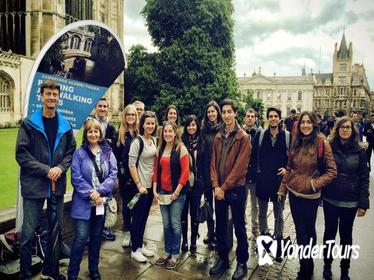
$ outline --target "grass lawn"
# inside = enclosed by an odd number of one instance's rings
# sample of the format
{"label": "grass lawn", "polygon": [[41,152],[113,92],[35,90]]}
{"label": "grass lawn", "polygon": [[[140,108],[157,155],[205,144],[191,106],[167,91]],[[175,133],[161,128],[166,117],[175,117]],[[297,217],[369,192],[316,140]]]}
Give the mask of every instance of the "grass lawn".
{"label": "grass lawn", "polygon": [[[7,208],[16,205],[16,199],[18,179],[18,165],[15,159],[15,147],[18,130],[18,128],[13,128],[9,129],[0,129],[0,153],[1,157],[0,164],[0,209]],[[81,129],[76,138],[78,148],[81,143],[83,129]],[[70,170],[69,170],[67,179],[68,183],[67,188],[69,193],[72,189],[70,182]]]}

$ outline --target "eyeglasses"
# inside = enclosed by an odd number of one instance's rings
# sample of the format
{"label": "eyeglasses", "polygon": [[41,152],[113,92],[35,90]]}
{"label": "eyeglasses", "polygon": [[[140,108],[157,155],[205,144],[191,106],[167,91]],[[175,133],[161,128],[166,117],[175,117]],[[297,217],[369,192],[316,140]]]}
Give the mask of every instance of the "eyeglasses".
{"label": "eyeglasses", "polygon": [[126,113],[126,117],[127,116],[135,117],[135,114],[133,113]]}
{"label": "eyeglasses", "polygon": [[350,126],[340,126],[339,129],[344,130],[350,130],[353,128]]}

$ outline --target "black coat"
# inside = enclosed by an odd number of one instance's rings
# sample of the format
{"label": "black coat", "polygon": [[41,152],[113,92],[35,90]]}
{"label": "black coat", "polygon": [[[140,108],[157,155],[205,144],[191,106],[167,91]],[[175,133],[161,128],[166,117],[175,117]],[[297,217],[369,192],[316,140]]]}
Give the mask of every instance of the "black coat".
{"label": "black coat", "polygon": [[[194,195],[201,195],[206,189],[206,185],[204,181],[205,161],[203,145],[201,141],[201,137],[200,139],[195,147],[192,147],[189,142],[187,137],[183,137],[182,139],[189,153],[190,157],[191,160],[192,158],[192,170],[194,174],[195,178],[195,183],[193,187],[191,188],[189,184],[189,182],[187,182],[186,189],[190,190]],[[196,150],[196,161],[194,157],[194,156]]]}
{"label": "black coat", "polygon": [[205,127],[202,129],[201,134],[201,139],[203,147],[204,153],[204,166],[203,175],[204,181],[206,188],[211,187],[210,171],[211,161],[213,153],[213,145],[215,137],[219,130],[223,127],[223,122],[215,124],[217,125],[212,125],[208,122],[206,122]]}
{"label": "black coat", "polygon": [[374,128],[373,130],[371,122],[367,122],[364,127],[363,131],[363,135],[366,136],[367,142],[371,143],[369,144],[374,144]]}
{"label": "black coat", "polygon": [[[250,160],[248,166],[246,177],[246,181],[250,183],[252,183],[256,182],[257,172],[257,162],[256,157],[257,159],[257,154],[252,151],[251,153]],[[256,127],[249,129],[245,129],[245,131],[250,137],[252,146],[252,150],[255,145],[255,137],[257,130],[257,128]]]}
{"label": "black coat", "polygon": [[271,141],[270,131],[267,129],[264,134],[261,146],[260,151],[258,151],[258,145],[260,133],[260,129],[256,134],[255,138],[255,142],[254,149],[251,151],[260,157],[257,158],[259,169],[262,171],[257,174],[256,187],[256,194],[258,198],[265,201],[269,201],[269,199],[273,201],[277,201],[277,192],[279,188],[282,178],[281,176],[277,175],[279,168],[287,166],[288,157],[287,156],[287,148],[285,135],[285,131],[280,131],[276,142],[273,148]]}
{"label": "black coat", "polygon": [[337,167],[337,176],[328,186],[323,189],[322,193],[323,197],[341,201],[359,201],[359,208],[365,209],[369,209],[369,171],[367,161],[366,150],[354,146],[344,147],[338,143],[333,143],[332,148],[334,157]]}

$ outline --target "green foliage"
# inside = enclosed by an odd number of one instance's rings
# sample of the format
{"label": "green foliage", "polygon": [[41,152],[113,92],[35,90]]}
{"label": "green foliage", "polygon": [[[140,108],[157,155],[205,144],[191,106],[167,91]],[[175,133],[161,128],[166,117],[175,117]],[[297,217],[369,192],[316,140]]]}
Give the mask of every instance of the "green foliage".
{"label": "green foliage", "polygon": [[246,92],[242,94],[242,96],[241,100],[238,105],[238,119],[240,123],[243,123],[244,118],[246,110],[250,108],[251,108],[258,112],[258,116],[260,121],[262,122],[263,120],[264,105],[261,99],[254,98],[254,94],[253,90],[247,90]]}
{"label": "green foliage", "polygon": [[153,43],[158,47],[159,52],[148,54],[143,46],[135,46],[130,49],[125,77],[126,102],[136,99],[142,99],[147,107],[157,112],[159,116],[163,115],[167,106],[171,104],[176,105],[181,113],[183,119],[190,114],[195,114],[201,118],[203,114],[205,105],[211,100],[220,101],[225,98],[239,99],[239,93],[238,86],[233,67],[234,57],[233,31],[233,22],[231,18],[233,10],[231,1],[223,0],[192,0],[188,1],[176,0],[165,0],[161,1],[147,0],[142,13],[146,18],[148,29],[152,37]]}

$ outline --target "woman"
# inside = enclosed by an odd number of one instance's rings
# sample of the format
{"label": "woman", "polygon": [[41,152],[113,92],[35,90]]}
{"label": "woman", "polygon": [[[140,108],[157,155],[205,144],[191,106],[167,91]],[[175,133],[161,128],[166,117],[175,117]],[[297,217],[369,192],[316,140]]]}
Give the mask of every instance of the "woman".
{"label": "woman", "polygon": [[71,215],[74,225],[74,239],[72,247],[68,273],[69,279],[77,279],[84,250],[87,241],[89,238],[88,249],[89,261],[88,265],[91,279],[100,279],[100,274],[98,269],[102,230],[104,225],[104,204],[106,200],[106,196],[110,195],[116,183],[117,173],[117,163],[109,145],[103,139],[100,123],[96,119],[92,118],[85,122],[83,136],[84,141],[81,147],[74,153],[71,168],[71,179],[74,190],[73,194],[71,210]]}
{"label": "woman", "polygon": [[152,184],[152,179],[154,164],[154,160],[157,150],[152,136],[155,134],[157,123],[157,119],[155,113],[150,111],[146,111],[141,118],[139,126],[140,134],[131,144],[129,154],[129,170],[138,192],[142,195],[132,210],[133,214],[131,229],[131,246],[132,248],[131,257],[140,262],[146,262],[148,257],[153,256],[154,252],[143,246],[143,238],[146,224],[153,199]]}
{"label": "woman", "polygon": [[198,234],[198,228],[199,224],[196,220],[197,218],[201,195],[204,191],[203,176],[204,158],[200,135],[200,127],[198,119],[195,115],[190,115],[187,119],[184,127],[184,131],[182,136],[182,140],[188,151],[190,156],[190,168],[192,168],[195,180],[192,186],[187,181],[186,200],[182,213],[182,235],[183,239],[182,244],[182,252],[188,252],[188,212],[190,212],[191,220],[190,218],[191,231],[190,251],[193,255],[196,251],[196,242]]}
{"label": "woman", "polygon": [[168,269],[175,269],[178,263],[181,238],[181,214],[185,202],[186,196],[184,187],[189,178],[189,164],[188,151],[181,142],[176,123],[165,121],[163,126],[160,145],[157,151],[153,176],[153,191],[154,195],[160,204],[164,230],[165,254],[155,261],[155,265],[162,265],[166,263]]}
{"label": "woman", "polygon": [[135,139],[138,134],[138,117],[136,109],[133,105],[127,105],[121,115],[121,119],[120,126],[116,135],[114,138],[113,151],[116,157],[118,164],[118,176],[119,188],[122,199],[122,207],[123,223],[124,239],[122,245],[124,247],[128,247],[130,242],[130,232],[133,214],[131,210],[126,206],[137,192],[137,188],[134,183],[130,174],[128,166],[129,160],[129,151],[132,140]]}
{"label": "woman", "polygon": [[165,119],[166,121],[175,122],[179,128],[180,123],[180,119],[179,112],[176,106],[174,105],[169,105],[165,113]]}
{"label": "woman", "polygon": [[[169,105],[166,110],[165,113],[164,120],[167,121],[171,122],[175,122],[178,128],[179,128],[180,124],[180,119],[179,112],[176,106],[174,105]],[[158,127],[157,134],[157,143],[159,144],[161,140],[162,129],[162,125]]]}
{"label": "woman", "polygon": [[[201,137],[203,148],[205,155],[204,169],[203,173],[205,188],[204,196],[207,201],[211,207],[213,213],[213,191],[210,178],[210,169],[211,161],[213,150],[213,145],[214,139],[219,130],[223,127],[223,123],[220,108],[218,104],[214,101],[210,101],[207,105],[205,111],[202,127]],[[206,237],[207,238],[203,239],[204,244],[208,244],[209,248],[214,249],[214,243],[213,243],[215,234],[214,231],[214,221],[212,217],[207,223],[208,232]]]}
{"label": "woman", "polygon": [[[295,225],[297,242],[304,247],[310,243],[316,245],[316,235],[315,224],[317,215],[317,211],[321,195],[321,189],[330,183],[336,175],[336,167],[330,145],[319,132],[319,128],[316,119],[315,114],[311,112],[305,111],[300,116],[295,136],[290,149],[286,174],[283,178],[278,193],[278,200],[283,201],[289,190],[289,196],[291,212]],[[300,268],[297,279],[304,280],[311,279],[313,273],[314,267],[313,259],[300,256]],[[323,163],[323,168],[321,168],[321,160]],[[321,155],[320,159],[317,154]]]}
{"label": "woman", "polygon": [[[331,135],[330,142],[337,167],[337,178],[333,181],[324,189],[322,194],[323,200],[323,206],[325,221],[324,244],[328,246],[327,242],[335,239],[336,234],[339,226],[340,243],[343,247],[343,253],[348,245],[352,245],[352,233],[355,216],[363,217],[369,207],[369,172],[366,151],[359,146],[359,137],[352,121],[349,117],[342,117],[337,123]],[[332,276],[331,266],[333,259],[326,246],[324,253],[324,264],[323,277],[330,280]],[[342,257],[340,263],[342,280],[349,280],[350,252],[346,256]]]}

